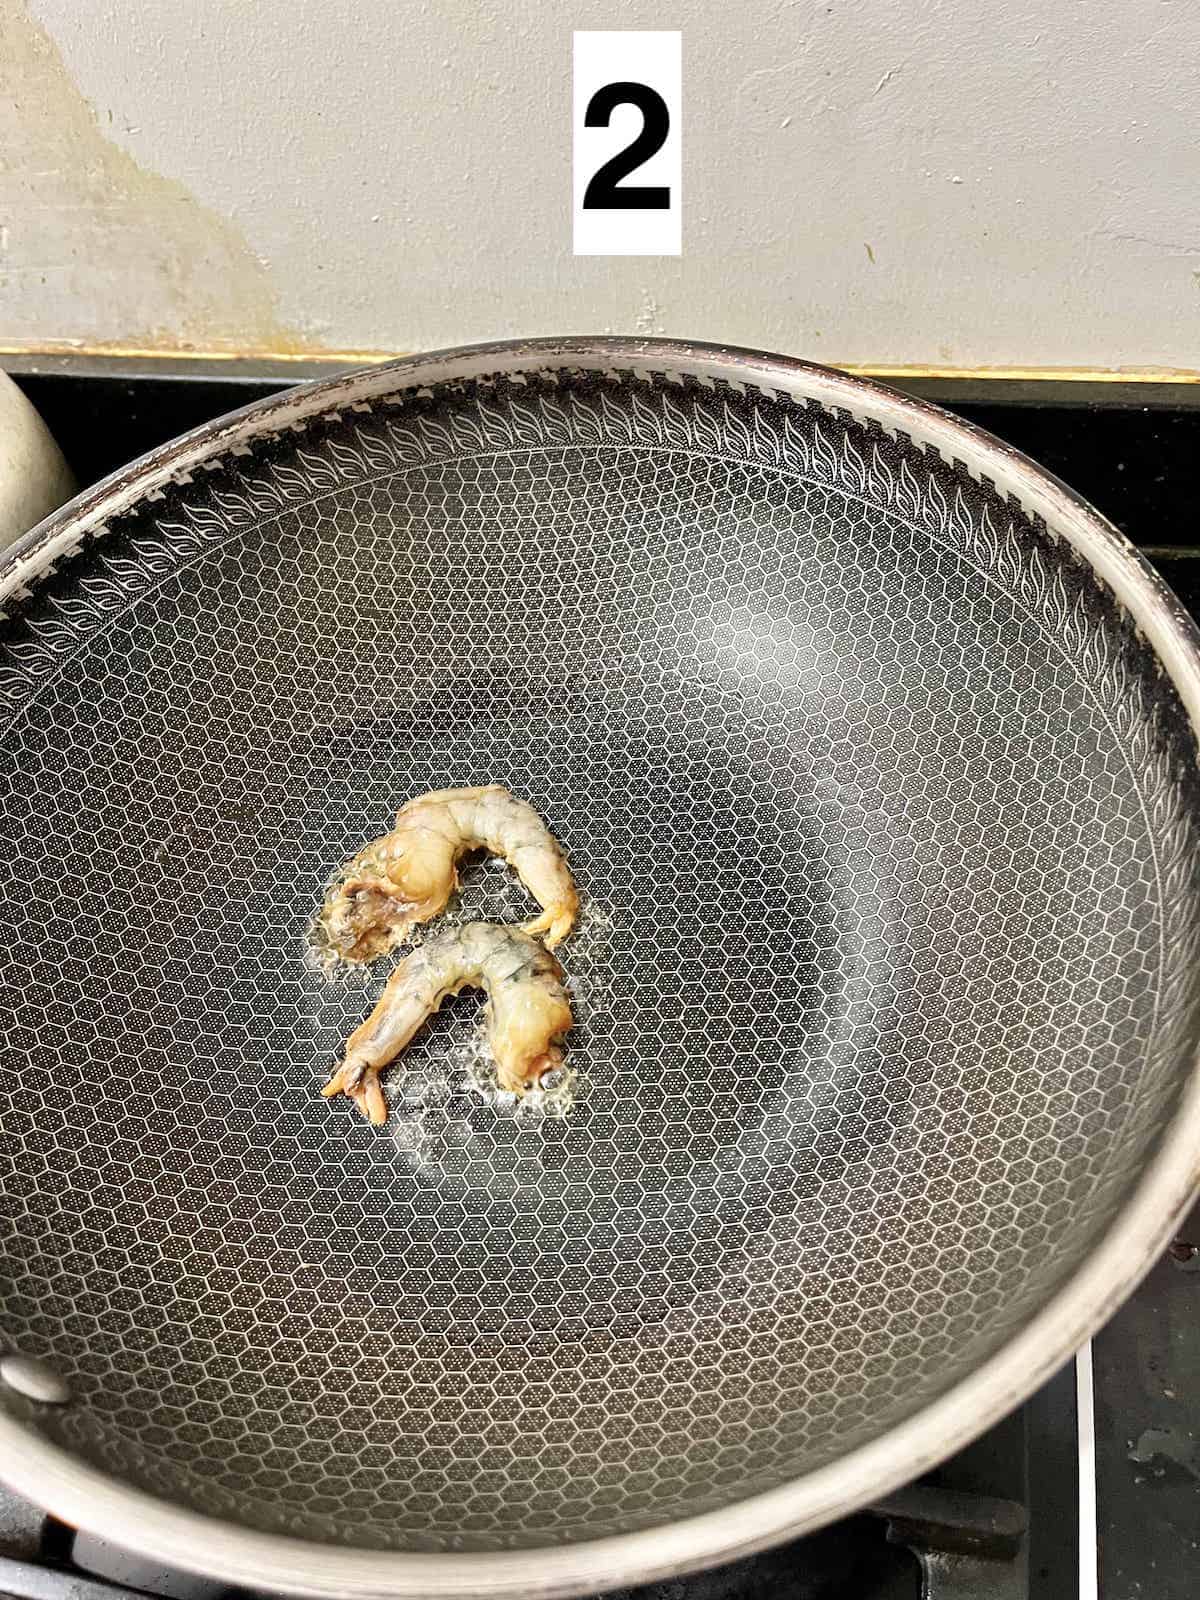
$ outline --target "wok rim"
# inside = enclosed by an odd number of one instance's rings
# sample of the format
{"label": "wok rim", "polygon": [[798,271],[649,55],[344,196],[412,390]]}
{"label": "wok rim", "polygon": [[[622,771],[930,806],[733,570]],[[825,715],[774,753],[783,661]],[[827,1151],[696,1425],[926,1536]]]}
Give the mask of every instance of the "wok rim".
{"label": "wok rim", "polygon": [[[1047,1381],[1114,1313],[1158,1258],[1200,1185],[1200,1052],[1174,1114],[1115,1222],[1093,1251],[1022,1329],[971,1374],[895,1428],[801,1478],[710,1512],[647,1529],[578,1543],[485,1553],[373,1551],[262,1532],[180,1507],[127,1485],[78,1459],[14,1417],[0,1411],[0,1479],[59,1518],[154,1560],[249,1588],[351,1600],[390,1596],[566,1596],[655,1581],[750,1555],[851,1513],[932,1468],[982,1433]],[[228,414],[141,457],[73,499],[0,555],[0,598],[20,585],[25,574],[168,479],[257,436],[291,428],[309,418],[400,390],[451,380],[541,370],[664,371],[788,392],[873,419],[983,476],[1070,542],[1126,607],[1176,687],[1196,740],[1200,744],[1200,630],[1137,548],[1080,496],[1028,457],[973,424],[879,383],[793,358],[732,346],[679,340],[574,336],[511,340],[457,347],[374,365],[292,388]]]}

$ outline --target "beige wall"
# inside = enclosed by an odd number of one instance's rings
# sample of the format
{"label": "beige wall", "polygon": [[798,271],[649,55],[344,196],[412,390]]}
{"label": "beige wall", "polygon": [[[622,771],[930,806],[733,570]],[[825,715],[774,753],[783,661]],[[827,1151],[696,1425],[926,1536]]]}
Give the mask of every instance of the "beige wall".
{"label": "beige wall", "polygon": [[[763,345],[824,360],[880,365],[1200,368],[1200,207],[1197,203],[1200,7],[1160,0],[856,0],[592,4],[587,0],[188,0],[0,0],[0,345],[221,350],[256,354],[409,350],[504,334],[577,331],[658,332]],[[570,228],[569,65],[572,27],[684,28],[684,254],[680,260],[573,259]]]}

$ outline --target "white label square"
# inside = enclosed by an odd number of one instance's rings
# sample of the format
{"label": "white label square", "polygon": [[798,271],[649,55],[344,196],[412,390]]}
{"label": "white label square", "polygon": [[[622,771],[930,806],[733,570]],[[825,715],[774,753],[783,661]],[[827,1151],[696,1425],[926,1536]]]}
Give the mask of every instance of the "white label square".
{"label": "white label square", "polygon": [[678,256],[681,252],[681,34],[677,31],[575,31],[574,40],[573,93],[573,196],[574,254],[581,255]]}

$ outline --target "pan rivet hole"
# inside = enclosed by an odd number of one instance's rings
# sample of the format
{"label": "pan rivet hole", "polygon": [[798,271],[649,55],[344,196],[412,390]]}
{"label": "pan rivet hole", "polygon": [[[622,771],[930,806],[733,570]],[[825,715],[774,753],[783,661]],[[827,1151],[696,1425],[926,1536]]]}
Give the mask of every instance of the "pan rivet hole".
{"label": "pan rivet hole", "polygon": [[72,1399],[72,1393],[69,1384],[47,1364],[33,1357],[14,1353],[0,1358],[0,1382],[29,1400],[46,1405],[64,1405]]}

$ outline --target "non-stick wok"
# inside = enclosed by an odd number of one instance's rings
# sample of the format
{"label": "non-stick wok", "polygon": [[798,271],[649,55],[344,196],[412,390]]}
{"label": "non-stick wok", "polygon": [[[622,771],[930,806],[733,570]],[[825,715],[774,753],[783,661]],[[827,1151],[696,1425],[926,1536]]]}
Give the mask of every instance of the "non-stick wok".
{"label": "non-stick wok", "polygon": [[[247,1585],[330,1596],[568,1593],[709,1564],[816,1526],[921,1473],[1022,1399],[1102,1322],[1151,1262],[1195,1184],[1200,1159],[1197,635],[1132,547],[1072,493],[1001,443],[917,401],[805,364],[714,346],[572,338],[429,355],[291,391],[158,450],[41,524],[0,568],[0,774],[8,842],[0,863],[4,1336],[0,1476],[62,1517],[155,1556]],[[576,1002],[574,1107],[497,1104],[470,1085],[477,998],[438,1016],[391,1077],[391,1120],[379,1131],[317,1091],[386,974],[322,975],[305,935],[329,875],[421,790],[499,782],[531,801],[566,847],[588,911],[562,955]],[[527,911],[510,873],[476,863],[455,914],[517,921]]]}

